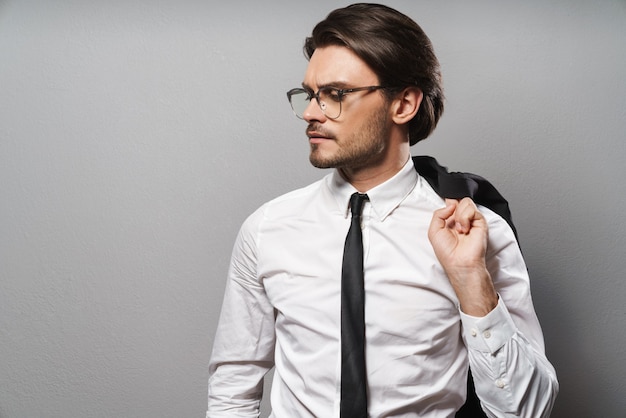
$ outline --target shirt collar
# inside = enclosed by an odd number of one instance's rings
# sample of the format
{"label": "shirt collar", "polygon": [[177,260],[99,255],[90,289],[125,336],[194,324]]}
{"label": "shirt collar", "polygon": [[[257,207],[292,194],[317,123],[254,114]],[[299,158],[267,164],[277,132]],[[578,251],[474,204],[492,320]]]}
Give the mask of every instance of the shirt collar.
{"label": "shirt collar", "polygon": [[[415,187],[418,180],[418,176],[413,164],[413,160],[410,157],[404,167],[390,179],[366,192],[376,217],[382,222],[408,196]],[[329,177],[329,189],[337,204],[339,210],[345,217],[349,216],[349,201],[352,194],[357,191],[349,182],[345,180],[337,169]]]}

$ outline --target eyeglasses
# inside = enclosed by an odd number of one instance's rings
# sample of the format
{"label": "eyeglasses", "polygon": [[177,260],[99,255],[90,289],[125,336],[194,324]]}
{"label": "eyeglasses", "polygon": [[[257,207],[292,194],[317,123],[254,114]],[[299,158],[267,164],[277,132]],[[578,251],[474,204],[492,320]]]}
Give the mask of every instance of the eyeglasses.
{"label": "eyeglasses", "polygon": [[363,87],[344,89],[339,89],[331,87],[321,87],[316,94],[311,91],[303,88],[295,88],[288,91],[287,96],[295,115],[300,119],[304,119],[303,115],[311,100],[315,98],[324,115],[330,119],[335,119],[340,116],[342,109],[342,102],[343,98],[346,94],[361,91],[367,91],[369,92],[381,89],[386,89],[386,86],[368,86]]}

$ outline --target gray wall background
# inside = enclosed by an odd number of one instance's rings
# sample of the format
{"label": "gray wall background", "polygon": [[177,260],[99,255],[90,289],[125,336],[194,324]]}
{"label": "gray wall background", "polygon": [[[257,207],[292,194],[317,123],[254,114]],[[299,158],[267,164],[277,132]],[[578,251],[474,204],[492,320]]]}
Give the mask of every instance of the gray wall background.
{"label": "gray wall background", "polygon": [[[310,167],[303,123],[292,116],[284,92],[300,83],[306,64],[301,52],[303,38],[330,10],[349,3],[324,0],[297,3],[290,1],[192,1],[0,0],[0,418],[43,417],[204,417],[208,358],[219,312],[230,250],[241,221],[263,201],[311,182],[326,174]],[[413,148],[414,154],[432,154],[454,170],[477,172],[491,179],[510,201],[531,275],[536,308],[545,332],[548,355],[555,365],[562,385],[554,417],[623,417],[626,410],[625,248],[626,70],[626,4],[623,0],[573,1],[397,1],[388,2],[419,22],[432,39],[443,66],[448,109],[433,137]]]}

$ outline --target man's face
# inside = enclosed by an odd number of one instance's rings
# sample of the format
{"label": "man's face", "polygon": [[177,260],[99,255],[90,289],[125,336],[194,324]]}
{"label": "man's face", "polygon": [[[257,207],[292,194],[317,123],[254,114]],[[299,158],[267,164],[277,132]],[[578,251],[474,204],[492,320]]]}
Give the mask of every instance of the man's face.
{"label": "man's face", "polygon": [[[312,99],[303,116],[308,123],[307,132],[311,148],[310,161],[317,168],[335,168],[358,169],[372,166],[382,161],[388,142],[391,121],[388,114],[389,105],[381,90],[352,92],[343,96],[340,116],[335,119],[328,119],[319,107],[316,99]],[[316,93],[320,87],[332,87],[344,89],[378,85],[378,76],[355,54],[345,47],[330,46],[316,49],[310,60],[302,86]]]}

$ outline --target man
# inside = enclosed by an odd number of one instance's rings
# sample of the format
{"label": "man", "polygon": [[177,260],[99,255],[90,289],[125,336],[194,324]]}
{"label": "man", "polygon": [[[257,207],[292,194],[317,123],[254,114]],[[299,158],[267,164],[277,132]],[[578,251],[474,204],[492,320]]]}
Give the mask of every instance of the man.
{"label": "man", "polygon": [[[465,401],[469,366],[482,407],[489,417],[548,417],[559,387],[553,368],[545,357],[542,333],[531,301],[528,276],[514,233],[506,221],[485,207],[477,207],[471,199],[445,200],[414,169],[409,147],[432,133],[443,110],[440,68],[429,40],[416,23],[395,10],[380,5],[358,4],[334,11],[316,27],[304,45],[309,64],[301,87],[287,93],[295,113],[307,122],[311,164],[317,167],[336,169],[320,181],[266,203],[244,222],[234,247],[223,306],[210,365],[208,417],[257,417],[264,375],[275,366],[271,396],[272,416],[279,418],[306,417],[453,417]],[[359,252],[356,269],[361,275],[362,302],[351,300],[347,246],[355,214]],[[346,355],[347,332],[362,338]],[[344,369],[354,359],[358,367],[353,380]],[[359,318],[349,317],[354,302]]]}

